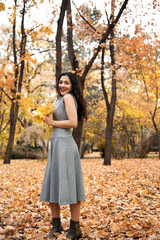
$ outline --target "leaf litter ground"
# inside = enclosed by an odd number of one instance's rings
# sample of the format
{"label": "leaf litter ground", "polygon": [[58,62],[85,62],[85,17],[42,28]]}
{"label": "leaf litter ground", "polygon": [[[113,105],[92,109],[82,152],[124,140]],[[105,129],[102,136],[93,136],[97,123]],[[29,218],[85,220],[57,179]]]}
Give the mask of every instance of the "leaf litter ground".
{"label": "leaf litter ground", "polygon": [[[112,160],[112,166],[103,166],[103,159],[82,159],[82,165],[86,195],[86,201],[82,203],[80,221],[83,234],[83,239],[93,239],[97,240],[102,239],[116,239],[120,240],[127,239],[143,239],[156,240],[160,239],[160,160],[156,159],[148,159]],[[4,165],[0,161],[0,239],[11,240],[35,239],[40,240],[46,239],[51,229],[51,217],[48,205],[39,201],[40,192],[46,164],[46,161],[43,162],[35,160],[12,160],[10,165]],[[57,240],[65,239],[66,232],[69,226],[70,215],[69,206],[61,206],[62,223],[64,230],[61,235],[57,236]]]}

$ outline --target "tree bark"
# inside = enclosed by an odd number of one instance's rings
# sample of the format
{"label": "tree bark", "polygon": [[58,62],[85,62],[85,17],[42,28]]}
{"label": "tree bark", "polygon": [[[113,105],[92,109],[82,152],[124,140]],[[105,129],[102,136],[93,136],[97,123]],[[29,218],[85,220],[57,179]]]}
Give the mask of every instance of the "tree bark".
{"label": "tree bark", "polygon": [[160,160],[160,131],[158,131],[157,134],[158,144],[158,148],[159,158]]}
{"label": "tree bark", "polygon": [[[105,101],[107,110],[106,126],[105,137],[105,144],[104,161],[104,165],[111,165],[111,161],[112,143],[113,123],[115,109],[116,99],[116,86],[115,69],[112,70],[112,92],[111,101],[109,104],[108,95],[105,89],[104,82],[104,56],[105,48],[103,48],[102,50],[102,54],[101,71],[101,83],[103,91]],[[111,60],[112,58],[111,64],[115,65],[114,56],[114,50],[113,45],[111,45],[112,51],[111,49],[112,54],[110,55],[112,55]]]}
{"label": "tree bark", "polygon": [[72,18],[72,14],[70,0],[68,0],[67,9],[67,39],[68,55],[71,63],[72,69],[73,70],[78,74],[79,70],[79,64],[77,59],[76,58],[76,57],[73,45],[73,29]]}
{"label": "tree bark", "polygon": [[[112,40],[111,39],[110,48],[111,61],[112,73],[112,94],[111,98],[110,107],[107,109],[109,110],[107,113],[107,124],[106,131],[105,148],[104,165],[110,165],[111,163],[111,156],[112,142],[113,124],[115,110],[116,98],[116,76],[115,65],[114,48],[114,44]],[[114,33],[112,29],[111,36],[112,37],[114,37]]]}
{"label": "tree bark", "polygon": [[[68,55],[71,63],[72,69],[75,73],[80,86],[83,93],[84,87],[84,80],[81,76],[80,78],[79,69],[79,63],[76,57],[73,44],[73,29],[72,18],[72,14],[70,0],[68,0],[67,9],[67,39]],[[73,131],[73,135],[74,139],[77,144],[80,154],[80,156],[82,156],[81,145],[82,135],[83,125],[83,121],[79,121],[77,128],[76,127]]]}
{"label": "tree bark", "polygon": [[60,14],[57,24],[56,42],[56,82],[61,73],[62,69],[62,52],[61,45],[62,31],[64,18],[67,5],[67,1],[69,0],[63,0],[62,2]]}
{"label": "tree bark", "polygon": [[157,147],[159,155],[159,160],[160,158],[160,133],[159,128],[158,128],[156,123],[155,120],[156,115],[158,108],[158,99],[159,101],[158,94],[158,87],[156,87],[156,97],[155,106],[153,114],[150,112],[152,120],[152,122],[156,132],[158,144],[157,143]]}
{"label": "tree bark", "polygon": [[[14,140],[15,133],[18,116],[19,105],[20,95],[22,88],[23,77],[24,69],[24,62],[26,43],[26,35],[24,29],[24,21],[26,1],[24,0],[23,3],[22,17],[21,26],[21,34],[20,53],[20,58],[22,59],[20,63],[20,73],[18,72],[17,59],[16,39],[16,18],[14,19],[13,26],[13,49],[14,61],[15,71],[14,88],[12,91],[12,95],[13,97],[10,110],[10,126],[9,137],[7,146],[5,154],[4,162],[2,163],[6,164],[10,164],[11,154],[12,156],[12,151]],[[17,5],[17,0],[15,0],[15,8]]]}
{"label": "tree bark", "polygon": [[[80,153],[80,157],[84,156],[83,155],[83,152],[81,147],[82,137],[83,125],[83,121],[84,120],[78,122],[78,124],[77,129],[76,127],[73,131],[73,137],[75,141],[76,142]],[[84,89],[84,79],[81,78],[83,77],[77,76],[78,81],[82,89],[83,92]]]}
{"label": "tree bark", "polygon": [[12,100],[12,102],[10,110],[10,129],[8,142],[7,146],[4,160],[4,164],[10,164],[11,154],[12,156],[12,150],[14,139],[14,138],[16,127],[17,118],[19,106],[17,102],[15,104]]}
{"label": "tree bark", "polygon": [[157,138],[157,147],[159,155],[159,160],[160,158],[160,132],[155,121],[156,110],[155,110],[153,115],[152,118],[152,122],[156,132]]}
{"label": "tree bark", "polygon": [[[115,108],[116,100],[116,77],[115,62],[115,58],[114,53],[115,55],[114,44],[114,33],[113,28],[110,35],[111,36],[110,45],[109,45],[111,61],[112,82],[111,95],[111,100],[109,104],[108,96],[107,92],[106,92],[104,84],[104,59],[105,47],[103,47],[102,51],[101,70],[101,83],[103,91],[105,101],[107,110],[106,128],[105,139],[105,144],[104,161],[104,165],[111,165],[112,142],[113,124]],[[110,20],[113,21],[114,17],[115,0],[112,0],[111,9],[111,15]]]}
{"label": "tree bark", "polygon": [[80,154],[81,158],[82,157],[81,144],[82,136],[83,122],[84,121],[79,121],[77,128],[76,127],[73,131],[73,137],[78,147]]}

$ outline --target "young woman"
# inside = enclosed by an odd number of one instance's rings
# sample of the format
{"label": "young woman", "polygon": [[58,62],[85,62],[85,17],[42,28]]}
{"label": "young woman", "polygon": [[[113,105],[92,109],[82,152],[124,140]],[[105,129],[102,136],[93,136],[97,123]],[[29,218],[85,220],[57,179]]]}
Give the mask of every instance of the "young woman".
{"label": "young woman", "polygon": [[72,128],[77,128],[78,120],[86,119],[86,108],[84,99],[79,87],[77,80],[74,74],[68,72],[60,75],[57,82],[57,86],[58,100],[55,109],[53,113],[53,119],[47,115],[43,122],[54,127],[52,135],[50,140],[51,144],[42,187],[41,193],[40,200],[43,201],[49,202],[51,210],[52,216],[52,230],[48,238],[51,239],[56,232],[60,232],[63,230],[60,219],[60,205],[70,205],[71,214],[70,227],[66,237],[70,239],[79,239],[81,236],[81,231],[79,222],[80,210],[80,201],[85,201],[85,196],[81,166],[79,154],[77,146],[72,136]]}

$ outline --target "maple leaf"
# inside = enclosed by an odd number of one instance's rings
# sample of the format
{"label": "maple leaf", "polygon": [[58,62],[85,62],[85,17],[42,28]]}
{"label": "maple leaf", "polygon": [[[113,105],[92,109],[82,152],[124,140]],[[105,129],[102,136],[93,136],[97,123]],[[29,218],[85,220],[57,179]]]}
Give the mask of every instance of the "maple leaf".
{"label": "maple leaf", "polygon": [[32,116],[35,120],[36,122],[41,123],[42,123],[46,116],[51,114],[54,110],[54,105],[52,104],[46,104],[48,105],[43,105],[37,108],[36,110],[32,111]]}

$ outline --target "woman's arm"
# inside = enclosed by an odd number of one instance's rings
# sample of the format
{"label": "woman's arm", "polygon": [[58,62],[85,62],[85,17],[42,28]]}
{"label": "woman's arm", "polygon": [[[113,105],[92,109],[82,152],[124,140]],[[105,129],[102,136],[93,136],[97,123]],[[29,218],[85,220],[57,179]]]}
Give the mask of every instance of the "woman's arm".
{"label": "woman's arm", "polygon": [[64,97],[64,102],[67,115],[68,119],[69,120],[56,121],[51,118],[52,117],[46,116],[46,117],[44,121],[45,124],[50,125],[54,127],[65,128],[76,128],[78,123],[77,115],[77,111],[74,98],[73,97],[71,94],[66,94]]}

